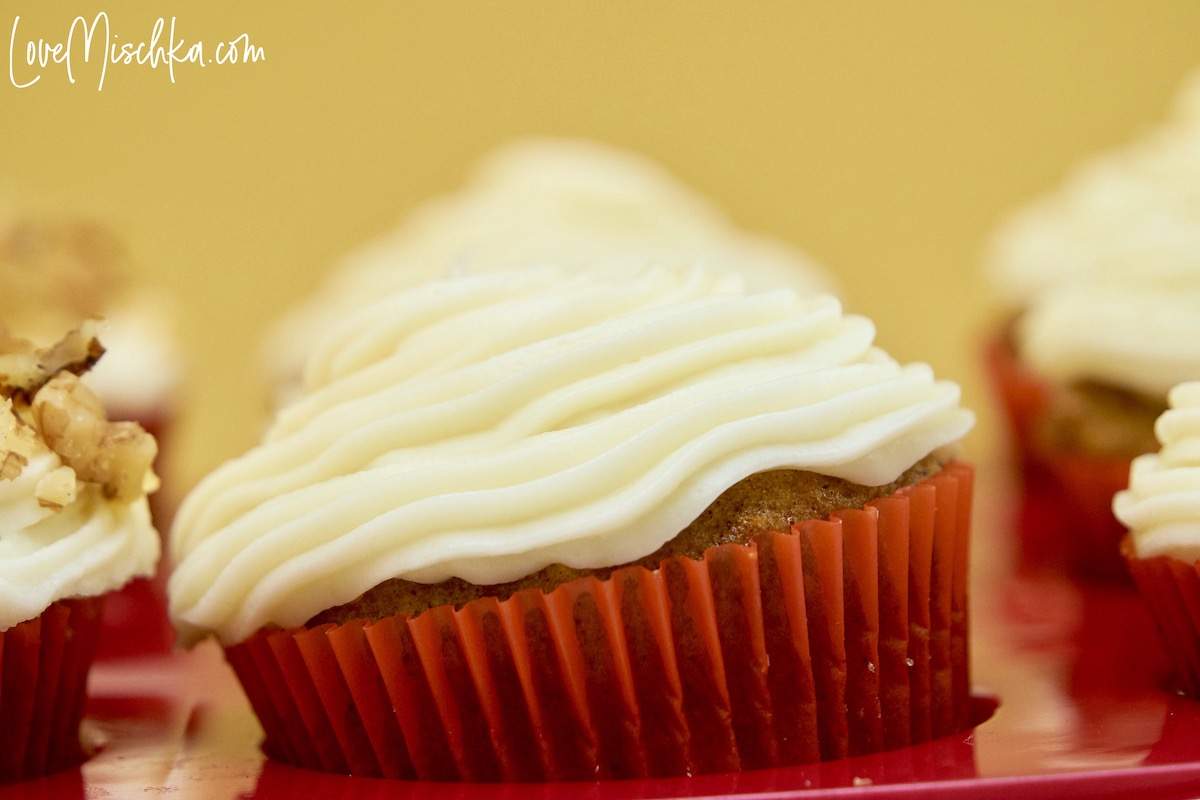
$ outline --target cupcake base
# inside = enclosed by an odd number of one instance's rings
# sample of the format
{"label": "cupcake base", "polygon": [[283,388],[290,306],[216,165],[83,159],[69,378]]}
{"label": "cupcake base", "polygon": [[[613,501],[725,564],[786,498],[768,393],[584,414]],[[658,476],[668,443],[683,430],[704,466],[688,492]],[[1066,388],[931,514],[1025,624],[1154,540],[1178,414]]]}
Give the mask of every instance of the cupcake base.
{"label": "cupcake base", "polygon": [[668,558],[655,571],[633,566],[563,584],[547,593],[532,589],[405,617],[261,632],[225,651],[267,735],[263,746],[268,755],[295,765],[357,775],[469,781],[532,781],[682,775],[803,763],[900,747],[964,729],[970,725],[967,625],[967,568],[973,472],[953,463],[931,478],[859,508],[796,524],[789,532],[759,535],[752,543],[710,547],[701,559]]}
{"label": "cupcake base", "polygon": [[53,604],[38,617],[15,626],[0,634],[0,781],[16,781],[48,774],[80,762],[83,756],[79,740],[79,728],[85,702],[87,675],[98,643],[103,597],[63,600]]}
{"label": "cupcake base", "polygon": [[1194,699],[1200,699],[1200,562],[1191,563],[1165,556],[1146,559],[1136,557],[1131,539],[1127,537],[1122,544],[1123,555],[1140,593],[1143,597],[1160,632],[1162,641],[1173,666],[1178,690]]}
{"label": "cupcake base", "polygon": [[1131,459],[1049,451],[1037,443],[1034,430],[1047,409],[1048,390],[1043,380],[1021,363],[1007,341],[1000,337],[987,345],[986,360],[992,382],[1008,421],[1022,492],[1022,514],[1014,527],[1023,566],[1056,568],[1083,577],[1121,581],[1128,580],[1119,544],[1126,531],[1110,510],[1114,494],[1127,486]]}

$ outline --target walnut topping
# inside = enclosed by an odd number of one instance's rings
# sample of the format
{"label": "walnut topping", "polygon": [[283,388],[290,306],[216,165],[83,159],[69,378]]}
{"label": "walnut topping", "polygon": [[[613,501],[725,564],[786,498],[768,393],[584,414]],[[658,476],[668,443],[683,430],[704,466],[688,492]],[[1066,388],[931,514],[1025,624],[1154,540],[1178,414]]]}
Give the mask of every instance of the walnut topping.
{"label": "walnut topping", "polygon": [[33,494],[41,506],[58,510],[75,501],[80,481],[98,485],[105,497],[127,503],[158,487],[151,466],[157,451],[156,441],[135,422],[109,422],[100,399],[79,378],[104,352],[87,324],[51,347],[41,349],[0,332],[0,480],[17,480],[34,455],[53,452],[63,463],[39,479]]}
{"label": "walnut topping", "polygon": [[61,466],[40,478],[35,490],[35,498],[40,506],[59,511],[74,502],[77,492],[77,484],[75,471],[70,466]]}
{"label": "walnut topping", "polygon": [[14,480],[19,477],[28,462],[27,458],[16,452],[12,451],[4,452],[3,460],[0,464],[0,479],[9,480]]}
{"label": "walnut topping", "polygon": [[0,395],[9,396],[19,392],[29,398],[55,375],[65,371],[79,376],[92,367],[105,352],[96,337],[94,321],[87,321],[79,328],[72,331],[52,346],[40,349],[27,340],[12,336],[6,331],[0,328]]}
{"label": "walnut topping", "polygon": [[44,448],[38,440],[35,431],[20,420],[11,400],[0,398],[0,480],[14,480],[20,476],[32,456]]}
{"label": "walnut topping", "polygon": [[157,447],[155,440],[134,422],[108,422],[100,399],[71,372],[59,372],[38,391],[31,405],[34,424],[49,447],[57,453],[65,464],[73,469],[79,479],[101,485],[106,496],[126,503],[143,495]]}

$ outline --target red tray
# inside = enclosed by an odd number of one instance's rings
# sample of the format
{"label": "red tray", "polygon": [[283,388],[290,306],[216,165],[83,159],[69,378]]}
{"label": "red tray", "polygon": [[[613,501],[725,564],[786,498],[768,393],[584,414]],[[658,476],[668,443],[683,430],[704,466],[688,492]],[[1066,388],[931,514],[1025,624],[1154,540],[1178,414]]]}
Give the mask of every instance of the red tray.
{"label": "red tray", "polygon": [[973,654],[978,725],[967,733],[899,751],[814,765],[687,778],[544,785],[478,785],[393,782],[309,772],[266,761],[256,746],[261,733],[219,650],[211,642],[190,653],[104,661],[94,668],[84,737],[98,749],[82,768],[37,781],[0,788],[0,796],[48,799],[168,796],[180,798],[411,798],[612,800],[658,797],[814,798],[853,797],[1050,798],[1089,797],[1200,797],[1200,704],[1169,693],[1167,666],[1145,607],[1129,587],[1079,585],[1049,576],[1016,575],[1007,567],[1010,539],[1003,510],[1015,507],[996,480],[997,470],[980,470],[972,596]]}

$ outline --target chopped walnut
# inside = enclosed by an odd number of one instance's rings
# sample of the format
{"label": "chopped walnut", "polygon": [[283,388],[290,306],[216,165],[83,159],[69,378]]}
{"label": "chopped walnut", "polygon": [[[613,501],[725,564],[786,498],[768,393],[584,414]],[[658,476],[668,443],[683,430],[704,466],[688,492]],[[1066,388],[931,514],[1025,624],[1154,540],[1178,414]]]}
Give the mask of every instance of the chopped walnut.
{"label": "chopped walnut", "polygon": [[59,511],[74,502],[77,494],[77,484],[75,471],[71,467],[63,465],[59,467],[42,477],[35,488],[35,498],[40,506]]}
{"label": "chopped walnut", "polygon": [[50,347],[39,348],[27,340],[12,336],[7,331],[0,329],[0,394],[11,396],[18,392],[30,397],[55,375],[63,371],[79,375],[87,371],[103,355],[104,350],[95,335],[95,321],[87,321]]}
{"label": "chopped walnut", "polygon": [[45,448],[37,439],[36,432],[19,418],[11,400],[0,397],[0,480],[14,480],[20,476],[32,456]]}
{"label": "chopped walnut", "polygon": [[63,464],[40,478],[33,494],[41,506],[58,510],[75,501],[80,481],[97,484],[106,497],[128,503],[157,488],[157,480],[150,469],[158,448],[154,439],[134,422],[109,422],[100,399],[79,378],[104,352],[87,324],[49,347],[40,349],[23,340],[11,338],[0,328],[0,480],[16,480],[35,454],[53,452]]}
{"label": "chopped walnut", "polygon": [[20,476],[28,462],[27,458],[16,452],[10,451],[4,453],[3,461],[0,464],[0,479],[9,480],[14,480]]}
{"label": "chopped walnut", "polygon": [[60,372],[39,389],[31,405],[34,424],[48,446],[57,453],[65,464],[73,469],[80,480],[99,484],[106,496],[126,503],[144,494],[157,448],[155,440],[134,422],[108,422],[100,399],[71,372]]}

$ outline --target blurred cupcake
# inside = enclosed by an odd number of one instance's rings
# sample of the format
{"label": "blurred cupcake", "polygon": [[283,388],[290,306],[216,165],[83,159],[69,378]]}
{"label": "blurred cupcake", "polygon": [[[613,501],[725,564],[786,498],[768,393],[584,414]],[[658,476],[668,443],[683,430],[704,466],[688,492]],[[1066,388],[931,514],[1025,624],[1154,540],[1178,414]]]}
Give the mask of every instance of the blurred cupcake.
{"label": "blurred cupcake", "polygon": [[152,575],[160,552],[160,539],[152,525],[146,495],[157,484],[151,468],[156,449],[154,439],[134,422],[109,422],[97,395],[79,378],[103,351],[87,326],[45,350],[0,331],[0,515],[4,522],[0,548],[0,651],[3,663],[3,691],[0,695],[0,779],[11,780],[46,774],[80,759],[79,725],[83,710],[87,675],[98,643],[103,600],[135,577]]}
{"label": "blurred cupcake", "polygon": [[1200,698],[1200,382],[1188,382],[1173,389],[1169,396],[1171,408],[1160,417],[1155,428],[1162,448],[1157,454],[1141,456],[1134,460],[1129,477],[1129,488],[1116,496],[1112,505],[1116,515],[1130,530],[1122,548],[1130,570],[1157,623],[1164,642],[1176,668],[1180,688],[1194,698]]}
{"label": "blurred cupcake", "polygon": [[462,190],[427,202],[408,215],[401,227],[349,256],[310,299],[281,320],[266,342],[265,359],[281,402],[300,391],[302,366],[331,324],[387,292],[455,272],[503,271],[538,263],[583,270],[602,264],[605,270],[629,272],[660,261],[702,263],[713,269],[738,270],[754,288],[788,287],[803,291],[828,290],[831,282],[821,269],[789,245],[736,229],[721,212],[650,159],[584,140],[523,140],[498,149],[483,160]]}
{"label": "blurred cupcake", "polygon": [[994,284],[1008,305],[1010,320],[990,345],[988,356],[994,384],[1007,413],[1032,510],[1022,530],[1026,556],[1096,575],[1124,575],[1118,544],[1124,530],[1111,515],[1111,496],[1125,485],[1130,459],[1154,447],[1153,422],[1165,408],[1168,388],[1200,374],[1200,352],[1192,344],[1200,339],[1200,122],[1182,114],[1127,148],[1095,160],[1071,177],[1059,192],[1023,211],[1002,228],[993,248],[990,266]]}
{"label": "blurred cupcake", "polygon": [[902,746],[968,727],[967,562],[972,473],[948,451],[973,424],[954,384],[936,381],[927,365],[900,365],[874,347],[871,322],[842,314],[836,299],[781,290],[750,293],[737,275],[653,268],[628,278],[533,269],[449,278],[401,291],[351,314],[327,336],[308,364],[309,391],[280,413],[263,444],[208,476],[182,504],[171,538],[176,569],[169,585],[172,616],[185,643],[217,635],[266,732],[265,751],[292,764],[359,775],[481,781],[680,775],[806,762]]}

